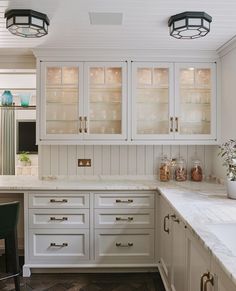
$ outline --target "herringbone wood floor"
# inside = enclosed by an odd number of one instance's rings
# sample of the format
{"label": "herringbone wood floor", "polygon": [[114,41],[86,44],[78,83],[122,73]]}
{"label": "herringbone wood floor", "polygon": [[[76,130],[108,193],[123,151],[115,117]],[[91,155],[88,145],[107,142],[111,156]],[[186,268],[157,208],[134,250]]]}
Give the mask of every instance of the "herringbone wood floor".
{"label": "herringbone wood floor", "polygon": [[[104,273],[102,274],[34,274],[29,278],[21,278],[21,291],[28,291],[32,290],[39,291],[66,291],[64,290],[73,291],[164,291],[164,288],[162,284],[161,279],[158,273],[136,273],[126,274],[128,273],[111,274]],[[0,281],[0,291],[9,291],[14,290],[14,285],[12,279],[8,280]]]}

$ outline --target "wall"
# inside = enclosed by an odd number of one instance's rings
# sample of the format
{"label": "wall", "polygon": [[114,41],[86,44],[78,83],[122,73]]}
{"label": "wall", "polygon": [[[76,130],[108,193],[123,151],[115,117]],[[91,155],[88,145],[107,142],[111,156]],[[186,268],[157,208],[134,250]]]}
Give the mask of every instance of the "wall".
{"label": "wall", "polygon": [[[29,51],[24,49],[0,49],[0,72],[2,72],[10,70],[16,70],[16,71],[24,69],[35,69],[36,67],[36,60],[32,53],[32,52]],[[1,145],[1,139],[0,141],[0,152],[1,154],[2,150]],[[0,165],[2,164],[1,156],[3,156],[0,154]],[[0,167],[0,175],[1,173],[1,165]],[[1,81],[3,81],[2,78]]]}
{"label": "wall", "polygon": [[34,56],[31,51],[24,49],[0,49],[0,69],[35,69],[36,67],[36,60]]}
{"label": "wall", "polygon": [[[236,131],[235,127],[236,121],[236,64],[236,48],[233,47],[232,49],[228,49],[223,53],[221,55],[221,84],[222,88],[221,95],[221,104],[220,108],[221,114],[221,141],[222,143],[230,139],[236,139]],[[222,160],[218,156],[218,150],[216,147],[213,154],[213,174],[218,177],[225,179],[226,177],[226,169],[222,165]]]}
{"label": "wall", "polygon": [[236,131],[235,127],[236,121],[236,76],[236,48],[232,50],[228,54],[224,55],[221,60],[222,66],[222,96],[221,109],[222,121],[221,126],[222,130],[221,134],[222,138],[222,142],[223,142],[229,139],[236,139]]}
{"label": "wall", "polygon": [[[212,154],[214,151],[215,146],[157,146],[149,145],[113,146],[106,145],[86,146],[73,146],[75,145],[65,146],[63,145],[59,146],[52,145],[54,146],[40,146],[41,156],[40,174],[43,176],[52,175],[72,176],[79,175],[156,175],[158,172],[159,159],[164,153],[169,157],[177,157],[180,155],[187,160],[188,170],[191,166],[192,158],[197,155],[201,162],[202,160],[204,173],[208,176],[212,173]],[[92,168],[81,168],[77,167],[77,158],[92,158]]]}

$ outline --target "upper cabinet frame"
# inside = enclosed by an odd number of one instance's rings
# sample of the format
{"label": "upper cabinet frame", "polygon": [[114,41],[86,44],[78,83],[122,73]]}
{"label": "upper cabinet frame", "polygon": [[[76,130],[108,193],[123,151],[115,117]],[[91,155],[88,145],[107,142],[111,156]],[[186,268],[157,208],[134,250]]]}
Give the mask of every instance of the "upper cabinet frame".
{"label": "upper cabinet frame", "polygon": [[[219,90],[220,86],[217,79],[217,74],[220,70],[215,62],[196,62],[134,61],[126,61],[122,60],[108,61],[103,60],[93,61],[86,59],[79,61],[55,61],[55,57],[38,60],[37,77],[37,144],[114,144],[118,145],[151,144],[219,144]],[[54,80],[58,87],[47,80],[49,77],[48,68],[53,68],[61,70],[60,84],[56,76]],[[71,77],[73,82],[69,83]]]}

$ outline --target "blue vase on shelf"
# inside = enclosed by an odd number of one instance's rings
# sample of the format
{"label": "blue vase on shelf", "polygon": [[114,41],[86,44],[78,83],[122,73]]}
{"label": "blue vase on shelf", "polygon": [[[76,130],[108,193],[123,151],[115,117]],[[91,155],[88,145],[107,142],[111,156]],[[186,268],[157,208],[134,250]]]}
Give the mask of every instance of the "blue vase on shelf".
{"label": "blue vase on shelf", "polygon": [[5,90],[2,95],[1,98],[1,102],[2,106],[11,106],[13,103],[13,96],[11,92],[7,90]]}

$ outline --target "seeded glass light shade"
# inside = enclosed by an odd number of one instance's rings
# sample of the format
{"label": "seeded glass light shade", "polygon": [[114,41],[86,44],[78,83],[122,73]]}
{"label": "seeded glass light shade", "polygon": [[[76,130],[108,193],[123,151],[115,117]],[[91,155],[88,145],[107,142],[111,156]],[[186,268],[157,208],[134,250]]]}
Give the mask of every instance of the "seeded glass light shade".
{"label": "seeded glass light shade", "polygon": [[185,12],[171,16],[168,22],[168,25],[170,29],[170,35],[178,39],[193,39],[202,37],[209,33],[210,29],[210,24],[212,21],[212,17],[206,13],[204,12],[195,12],[191,11],[193,12]]}
{"label": "seeded glass light shade", "polygon": [[14,10],[10,10],[5,13],[6,22],[6,26],[7,28],[12,34],[27,38],[38,38],[43,36],[47,34],[48,32],[49,20],[46,14],[41,13],[33,10],[19,9],[12,9]]}

